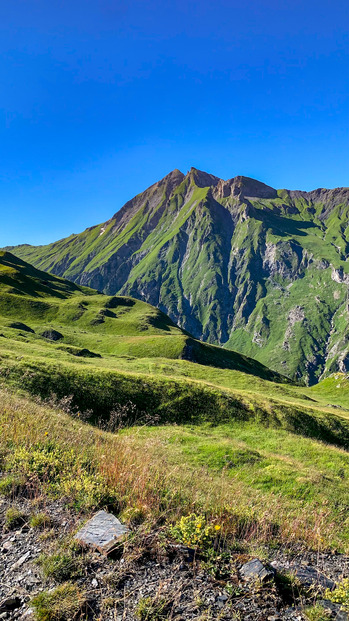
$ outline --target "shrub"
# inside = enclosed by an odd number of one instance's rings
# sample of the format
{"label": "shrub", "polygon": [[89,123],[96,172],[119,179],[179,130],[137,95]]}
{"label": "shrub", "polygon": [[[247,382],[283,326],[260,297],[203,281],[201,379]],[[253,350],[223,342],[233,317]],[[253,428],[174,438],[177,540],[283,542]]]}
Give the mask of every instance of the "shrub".
{"label": "shrub", "polygon": [[207,522],[204,516],[191,513],[190,515],[181,517],[180,519],[170,530],[171,535],[176,539],[186,545],[193,548],[207,548],[211,545],[215,533],[220,532],[220,526],[211,524]]}
{"label": "shrub", "polygon": [[325,592],[324,597],[329,600],[335,603],[341,604],[342,608],[347,611],[349,611],[349,578],[344,578],[332,592],[328,588]]}
{"label": "shrub", "polygon": [[44,441],[34,445],[29,449],[25,446],[18,446],[13,452],[6,465],[8,469],[19,472],[27,478],[36,478],[44,487],[46,492],[54,496],[63,496],[77,508],[87,510],[106,504],[112,503],[115,499],[111,494],[103,478],[95,469],[94,465],[87,459],[79,461],[75,452],[69,449],[64,449],[49,441]]}

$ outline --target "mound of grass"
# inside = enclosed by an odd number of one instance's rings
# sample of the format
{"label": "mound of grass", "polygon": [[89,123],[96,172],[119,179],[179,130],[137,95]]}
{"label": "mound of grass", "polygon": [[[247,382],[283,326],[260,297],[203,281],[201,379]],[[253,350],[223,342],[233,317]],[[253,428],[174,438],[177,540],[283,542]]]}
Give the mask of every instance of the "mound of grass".
{"label": "mound of grass", "polygon": [[40,512],[42,513],[36,513],[31,516],[30,520],[30,524],[31,528],[38,529],[42,529],[49,528],[52,524],[52,520],[50,516],[46,513]]}
{"label": "mound of grass", "polygon": [[142,621],[164,621],[169,618],[168,616],[171,610],[173,604],[173,600],[168,597],[154,596],[156,597],[149,597],[141,598],[139,602],[135,612],[136,618]]}
{"label": "mound of grass", "polygon": [[26,514],[21,511],[18,507],[14,506],[8,508],[5,514],[5,528],[8,530],[16,529],[24,524],[26,520]]}
{"label": "mound of grass", "polygon": [[72,619],[78,619],[83,610],[86,602],[86,598],[84,594],[76,585],[70,583],[66,583],[57,587],[51,591],[44,591],[33,598],[32,603],[34,608],[37,621],[72,621]]}
{"label": "mound of grass", "polygon": [[185,378],[179,379],[115,372],[100,368],[81,367],[72,363],[60,364],[23,359],[17,361],[3,359],[0,367],[1,373],[6,385],[11,384],[45,400],[60,402],[70,396],[70,412],[76,415],[82,411],[85,420],[98,425],[108,425],[113,413],[130,403],[134,406],[128,409],[124,424],[128,426],[151,421],[158,424],[173,423],[180,424],[209,422],[219,424],[234,420],[257,421],[264,425],[280,426],[300,434],[316,438],[342,446],[349,446],[349,421],[339,416],[296,404],[287,404],[274,399],[262,400],[252,393],[243,395],[237,392],[224,390]]}
{"label": "mound of grass", "polygon": [[44,554],[40,555],[37,561],[41,568],[43,573],[46,578],[51,578],[58,582],[63,582],[72,580],[82,575],[83,567],[80,557],[78,559],[70,549],[65,551],[59,551],[52,554]]}

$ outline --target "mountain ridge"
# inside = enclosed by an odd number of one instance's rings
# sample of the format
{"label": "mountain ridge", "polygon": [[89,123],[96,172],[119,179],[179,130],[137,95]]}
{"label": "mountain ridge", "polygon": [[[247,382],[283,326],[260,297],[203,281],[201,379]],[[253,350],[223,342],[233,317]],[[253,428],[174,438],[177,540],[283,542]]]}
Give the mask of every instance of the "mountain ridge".
{"label": "mountain ridge", "polygon": [[349,254],[349,188],[319,189],[311,191],[276,189],[248,177],[238,176],[225,180],[192,167],[186,175],[176,169],[129,201],[107,221],[45,246],[17,246],[10,251],[39,268],[67,278],[81,285],[87,285],[113,295],[117,293],[143,299],[164,311],[174,321],[197,338],[237,350],[294,379],[303,379],[312,384],[332,371],[349,371],[349,335],[346,322],[349,275],[346,261]]}

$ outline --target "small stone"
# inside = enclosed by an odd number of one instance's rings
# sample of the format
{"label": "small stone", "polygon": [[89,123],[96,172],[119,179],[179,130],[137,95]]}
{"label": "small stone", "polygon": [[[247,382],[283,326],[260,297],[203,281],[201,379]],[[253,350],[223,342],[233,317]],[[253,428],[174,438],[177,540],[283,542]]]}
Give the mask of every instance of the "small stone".
{"label": "small stone", "polygon": [[344,610],[339,610],[335,618],[335,621],[349,621],[349,617],[348,613]]}
{"label": "small stone", "polygon": [[274,574],[272,570],[268,569],[263,565],[259,559],[254,559],[241,566],[240,573],[243,578],[249,580],[259,580],[263,582],[268,580],[272,578]]}
{"label": "small stone", "polygon": [[31,555],[31,552],[29,551],[26,553],[17,561],[12,565],[11,570],[15,570],[22,566],[27,560]]}
{"label": "small stone", "polygon": [[98,586],[98,582],[96,578],[94,578],[91,582],[91,584],[93,588],[97,588]]}
{"label": "small stone", "polygon": [[83,545],[87,545],[95,548],[101,552],[107,554],[112,551],[118,541],[129,532],[129,529],[124,525],[113,515],[104,511],[99,511],[81,528],[75,536],[76,540]]}

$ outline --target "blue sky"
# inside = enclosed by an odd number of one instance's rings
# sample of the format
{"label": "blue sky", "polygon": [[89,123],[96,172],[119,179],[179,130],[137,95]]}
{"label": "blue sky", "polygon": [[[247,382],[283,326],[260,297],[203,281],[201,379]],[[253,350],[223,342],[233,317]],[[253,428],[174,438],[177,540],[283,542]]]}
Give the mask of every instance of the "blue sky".
{"label": "blue sky", "polygon": [[107,219],[127,200],[177,167],[185,173],[192,165],[227,179],[239,174],[255,177],[273,186],[308,190],[318,187],[349,186],[349,3],[345,0],[252,0],[248,1],[84,0],[0,0],[0,209],[1,217],[0,246],[21,243],[47,243]]}

